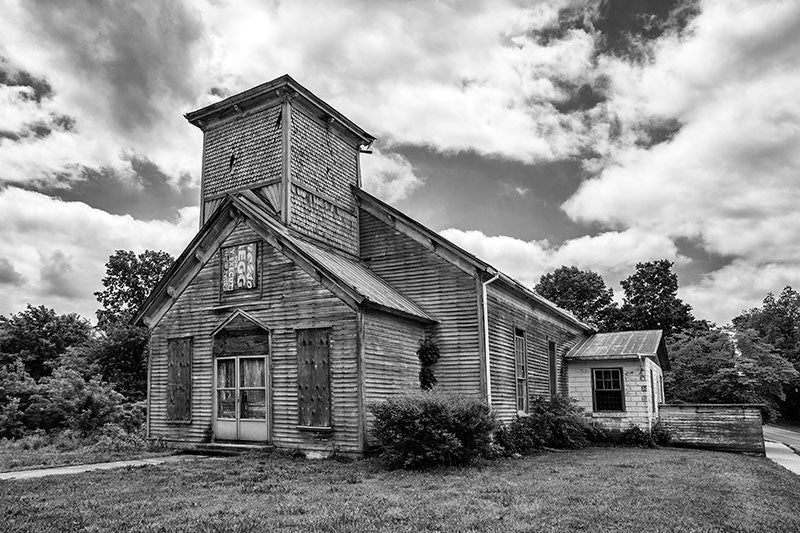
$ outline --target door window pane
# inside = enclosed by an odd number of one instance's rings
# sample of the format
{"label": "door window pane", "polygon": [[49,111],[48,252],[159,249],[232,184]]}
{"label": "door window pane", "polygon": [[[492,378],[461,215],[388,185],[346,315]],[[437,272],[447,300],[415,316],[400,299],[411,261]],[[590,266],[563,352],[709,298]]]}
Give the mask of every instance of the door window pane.
{"label": "door window pane", "polygon": [[217,362],[218,371],[217,388],[231,388],[235,387],[235,364],[234,360],[223,360]]}
{"label": "door window pane", "polygon": [[241,388],[261,387],[265,387],[265,361],[262,357],[257,359],[240,359],[241,364],[240,369],[241,373],[240,384]]}
{"label": "door window pane", "polygon": [[241,390],[241,419],[266,419],[266,401],[265,390],[261,389],[252,390]]}
{"label": "door window pane", "polygon": [[231,390],[221,390],[217,392],[218,396],[217,417],[220,418],[235,418],[236,413],[235,400],[236,400],[235,391]]}

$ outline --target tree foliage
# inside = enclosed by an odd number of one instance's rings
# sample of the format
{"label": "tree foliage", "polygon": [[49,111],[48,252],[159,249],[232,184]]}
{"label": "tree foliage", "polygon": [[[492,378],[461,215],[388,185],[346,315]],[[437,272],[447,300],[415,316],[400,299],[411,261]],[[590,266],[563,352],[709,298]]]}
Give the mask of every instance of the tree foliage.
{"label": "tree foliage", "polygon": [[580,319],[598,325],[605,321],[609,308],[613,306],[613,290],[606,285],[603,279],[598,273],[588,270],[581,270],[574,266],[562,266],[554,271],[543,275],[534,289],[538,293],[563,308],[570,311]]}
{"label": "tree foliage", "polygon": [[[764,298],[762,306],[745,311],[740,315],[733,319],[734,326],[740,331],[752,330],[758,333],[761,339],[775,348],[780,355],[793,364],[794,368],[800,372],[800,294],[790,286],[786,286],[777,298],[771,292]],[[786,397],[781,406],[781,412],[784,417],[796,420],[800,419],[800,379],[795,379],[784,384],[784,389]]]}
{"label": "tree foliage", "polygon": [[666,335],[692,327],[694,320],[690,306],[677,297],[678,277],[672,270],[673,262],[664,259],[637,264],[635,273],[620,282],[624,292],[623,304],[616,318],[622,327],[636,330],[659,329]]}
{"label": "tree foliage", "polygon": [[763,342],[755,331],[726,331],[714,328],[704,332],[700,331],[679,333],[672,337],[668,342],[672,371],[665,373],[664,379],[667,402],[724,403],[759,403],[765,405],[765,418],[770,419],[775,417],[781,401],[785,398],[783,385],[798,378],[798,371],[768,344]]}
{"label": "tree foliage", "polygon": [[9,316],[0,316],[0,366],[12,363],[17,359],[21,361],[27,371],[35,380],[50,374],[54,362],[69,348],[86,342],[91,337],[91,327],[88,321],[74,313],[59,315],[53,310],[43,306],[35,307],[28,305],[26,310]]}
{"label": "tree foliage", "polygon": [[101,280],[105,290],[94,293],[103,308],[97,311],[98,326],[104,330],[127,322],[135,313],[144,302],[151,291],[173,263],[173,258],[168,252],[147,250],[137,255],[134,251],[117,250],[109,259],[106,265],[106,276]]}

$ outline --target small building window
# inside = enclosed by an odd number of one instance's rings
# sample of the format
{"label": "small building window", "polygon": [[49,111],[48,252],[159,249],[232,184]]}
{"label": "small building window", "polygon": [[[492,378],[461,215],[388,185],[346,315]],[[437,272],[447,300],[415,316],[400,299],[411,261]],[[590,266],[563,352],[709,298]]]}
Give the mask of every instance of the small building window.
{"label": "small building window", "polygon": [[557,371],[556,348],[556,343],[552,340],[548,340],[548,354],[549,368],[550,390],[551,399],[557,397]]}
{"label": "small building window", "polygon": [[518,412],[527,412],[527,356],[525,334],[524,330],[515,328],[514,332],[515,346],[515,363],[516,385],[516,404]]}
{"label": "small building window", "polygon": [[192,349],[192,338],[184,338],[168,339],[167,378],[167,419],[173,421],[191,421]]}
{"label": "small building window", "polygon": [[224,247],[221,250],[221,273],[222,279],[221,283],[223,292],[230,292],[257,288],[257,243],[249,243],[240,245]]}
{"label": "small building window", "polygon": [[594,406],[594,411],[624,411],[623,385],[621,369],[593,369],[593,384]]}

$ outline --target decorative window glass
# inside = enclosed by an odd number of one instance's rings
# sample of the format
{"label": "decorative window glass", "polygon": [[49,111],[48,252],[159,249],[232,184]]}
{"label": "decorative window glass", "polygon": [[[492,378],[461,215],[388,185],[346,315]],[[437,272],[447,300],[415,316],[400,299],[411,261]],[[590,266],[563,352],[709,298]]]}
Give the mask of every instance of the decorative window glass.
{"label": "decorative window glass", "polygon": [[515,349],[515,362],[516,384],[516,398],[517,410],[523,412],[527,410],[527,366],[526,347],[525,334],[524,330],[518,329],[514,329]]}
{"label": "decorative window glass", "polygon": [[250,243],[241,245],[225,247],[221,249],[222,269],[222,292],[228,292],[242,290],[253,289],[257,287],[257,243]]}
{"label": "decorative window glass", "polygon": [[593,369],[593,377],[594,411],[624,411],[623,386],[621,369]]}

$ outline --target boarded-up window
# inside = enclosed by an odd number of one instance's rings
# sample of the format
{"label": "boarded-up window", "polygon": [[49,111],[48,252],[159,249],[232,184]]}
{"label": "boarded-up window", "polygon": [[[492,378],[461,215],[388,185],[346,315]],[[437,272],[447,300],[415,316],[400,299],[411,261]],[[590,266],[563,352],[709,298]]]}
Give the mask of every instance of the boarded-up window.
{"label": "boarded-up window", "polygon": [[594,411],[624,411],[623,386],[621,369],[593,369],[593,377]]}
{"label": "boarded-up window", "polygon": [[330,329],[303,329],[297,331],[297,352],[299,425],[305,427],[318,427],[327,428],[331,426],[330,366]]}
{"label": "boarded-up window", "polygon": [[167,384],[167,419],[177,421],[189,421],[191,417],[191,385],[192,363],[192,339],[188,338],[168,339]]}
{"label": "boarded-up window", "polygon": [[557,394],[557,372],[556,349],[556,343],[552,340],[548,340],[548,354],[549,368],[550,390],[551,398],[555,398]]}
{"label": "boarded-up window", "polygon": [[257,243],[242,244],[244,245],[224,247],[221,249],[222,273],[222,288],[223,292],[230,292],[240,290],[253,289],[257,287]]}
{"label": "boarded-up window", "polygon": [[515,349],[515,363],[516,385],[516,402],[518,411],[526,411],[527,407],[527,364],[526,349],[525,332],[520,329],[514,329]]}

